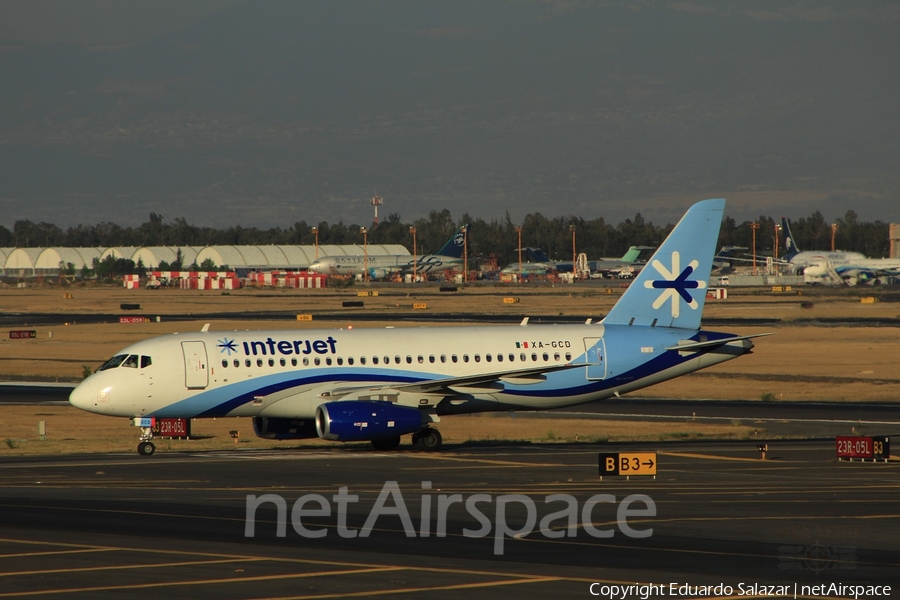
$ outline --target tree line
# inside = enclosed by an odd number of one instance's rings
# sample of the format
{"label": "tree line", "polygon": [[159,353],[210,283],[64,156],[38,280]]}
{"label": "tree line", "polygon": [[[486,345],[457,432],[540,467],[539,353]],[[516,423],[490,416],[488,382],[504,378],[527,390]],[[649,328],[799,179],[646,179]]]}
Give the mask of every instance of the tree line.
{"label": "tree line", "polygon": [[[673,224],[655,225],[638,214],[615,225],[606,222],[602,217],[589,220],[577,217],[547,217],[539,213],[528,214],[519,225],[509,218],[486,220],[465,214],[457,220],[445,209],[431,211],[427,217],[405,223],[396,212],[377,225],[367,224],[367,243],[372,244],[400,244],[412,249],[411,227],[416,227],[417,254],[436,252],[462,224],[469,224],[468,253],[473,260],[495,256],[500,266],[518,261],[518,235],[517,226],[521,226],[521,247],[539,247],[554,260],[572,259],[572,229],[574,225],[577,253],[585,252],[589,259],[620,256],[632,245],[657,246],[672,229]],[[263,229],[238,225],[223,229],[197,226],[180,217],[168,222],[160,214],[150,213],[148,221],[137,227],[123,227],[109,222],[71,227],[65,230],[47,222],[15,221],[12,231],[0,225],[0,247],[99,247],[136,246],[282,245],[313,245],[317,239],[312,225],[304,221],[295,222],[292,226]],[[888,256],[888,224],[880,221],[860,221],[856,213],[851,210],[835,221],[837,227],[835,239],[837,249],[860,252],[872,257]],[[832,228],[820,211],[790,223],[792,232],[800,249],[821,250],[830,249]],[[364,238],[359,225],[321,221],[316,225],[319,244],[363,244]],[[740,246],[752,248],[752,221],[739,222],[726,216],[720,231],[719,246]],[[762,215],[757,220],[756,249],[759,256],[771,255],[779,220]]]}

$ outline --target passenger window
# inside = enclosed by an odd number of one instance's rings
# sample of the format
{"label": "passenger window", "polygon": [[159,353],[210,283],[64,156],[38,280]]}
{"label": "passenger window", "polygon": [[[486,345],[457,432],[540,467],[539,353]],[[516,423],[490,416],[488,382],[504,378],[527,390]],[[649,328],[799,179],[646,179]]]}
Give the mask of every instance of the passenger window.
{"label": "passenger window", "polygon": [[251,361],[249,358],[245,360],[245,365],[246,367],[250,367],[251,365]]}
{"label": "passenger window", "polygon": [[101,371],[118,367],[126,359],[128,355],[116,355],[110,359],[100,367],[99,367],[98,371]]}
{"label": "passenger window", "polygon": [[379,363],[379,359],[377,356],[373,356],[372,361],[374,365],[378,365]]}
{"label": "passenger window", "polygon": [[291,361],[291,365],[294,367],[298,366],[298,362],[296,358],[292,358]]}
{"label": "passenger window", "polygon": [[532,353],[531,357],[532,361],[536,362],[538,358],[536,353]]}
{"label": "passenger window", "polygon": [[451,356],[451,359],[453,363],[457,363],[458,362],[458,358],[455,354]]}
{"label": "passenger window", "polygon": [[431,363],[435,363],[435,356],[433,355],[429,355],[429,362]]}
{"label": "passenger window", "polygon": [[302,362],[303,366],[309,366],[309,359],[307,358],[303,358]]}
{"label": "passenger window", "polygon": [[263,359],[259,358],[257,360],[257,365],[258,367],[262,367],[263,365]]}
{"label": "passenger window", "polygon": [[527,358],[525,354],[526,353],[520,353],[520,359],[523,363],[524,362],[528,359]]}
{"label": "passenger window", "polygon": [[141,356],[141,367],[142,369],[148,367],[152,364],[152,360],[150,356]]}
{"label": "passenger window", "polygon": [[514,362],[515,360],[515,355],[512,353],[511,352],[508,356],[510,362]]}
{"label": "passenger window", "polygon": [[446,359],[446,355],[441,355],[440,358],[440,362],[442,363],[446,363],[447,357]]}
{"label": "passenger window", "polygon": [[559,353],[554,353],[554,361],[558,361],[560,360],[560,356]]}
{"label": "passenger window", "polygon": [[326,357],[325,362],[325,363],[327,366],[331,366],[332,364],[332,360],[330,357]]}
{"label": "passenger window", "polygon": [[317,358],[314,358],[314,363],[316,366],[320,366],[321,362],[321,360],[319,357],[315,357]]}
{"label": "passenger window", "polygon": [[424,362],[424,357],[421,355],[420,355],[417,357],[418,363],[423,364]]}
{"label": "passenger window", "polygon": [[269,358],[268,361],[268,366],[273,367],[275,363],[275,362],[273,358]]}
{"label": "passenger window", "polygon": [[503,362],[503,357],[502,353],[500,354],[498,354],[497,357],[498,362]]}
{"label": "passenger window", "polygon": [[336,359],[337,365],[343,365],[343,359],[342,357],[339,357]]}
{"label": "passenger window", "polygon": [[474,355],[474,360],[477,364],[478,363],[481,361],[481,358],[479,354],[475,354],[477,355]]}
{"label": "passenger window", "polygon": [[485,356],[487,362],[491,362],[492,360],[492,356],[491,354],[487,354],[486,357]]}
{"label": "passenger window", "polygon": [[571,353],[568,353],[568,351],[565,355],[566,361],[571,361]]}
{"label": "passenger window", "polygon": [[407,364],[412,364],[412,358],[409,354],[408,356],[407,354],[406,359]]}
{"label": "passenger window", "polygon": [[549,356],[548,353],[543,353],[542,357],[545,362],[549,360]]}
{"label": "passenger window", "polygon": [[401,362],[401,358],[399,355],[395,355],[394,360],[394,361],[396,364],[400,364]]}
{"label": "passenger window", "polygon": [[286,360],[285,358],[281,358],[279,361],[281,367],[282,365],[282,367],[286,366]]}
{"label": "passenger window", "polygon": [[234,359],[233,364],[236,368],[240,366],[240,362],[238,359]]}
{"label": "passenger window", "polygon": [[223,358],[222,363],[223,368],[227,368],[228,367],[228,363],[227,359],[224,359]]}
{"label": "passenger window", "polygon": [[469,363],[469,356],[466,354],[464,354],[463,357],[463,362],[467,363],[468,361]]}

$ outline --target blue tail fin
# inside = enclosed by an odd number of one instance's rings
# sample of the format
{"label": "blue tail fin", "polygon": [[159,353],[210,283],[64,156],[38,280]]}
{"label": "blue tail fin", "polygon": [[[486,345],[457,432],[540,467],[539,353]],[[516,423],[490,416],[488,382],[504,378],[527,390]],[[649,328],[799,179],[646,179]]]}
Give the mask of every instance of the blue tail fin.
{"label": "blue tail fin", "polygon": [[539,248],[533,248],[529,247],[524,249],[528,259],[530,262],[545,263],[549,263],[551,262],[548,256]]}
{"label": "blue tail fin", "polygon": [[441,256],[445,256],[454,258],[458,258],[462,257],[464,248],[465,238],[464,230],[468,227],[468,223],[459,228],[436,254]]}
{"label": "blue tail fin", "polygon": [[785,260],[789,260],[801,251],[797,246],[795,239],[790,230],[789,224],[786,218],[782,216],[782,227],[785,237],[785,252],[783,257]]}
{"label": "blue tail fin", "polygon": [[603,324],[644,325],[693,329],[699,329],[706,292],[725,204],[725,199],[712,199],[696,203],[689,209],[617,303],[603,320]]}

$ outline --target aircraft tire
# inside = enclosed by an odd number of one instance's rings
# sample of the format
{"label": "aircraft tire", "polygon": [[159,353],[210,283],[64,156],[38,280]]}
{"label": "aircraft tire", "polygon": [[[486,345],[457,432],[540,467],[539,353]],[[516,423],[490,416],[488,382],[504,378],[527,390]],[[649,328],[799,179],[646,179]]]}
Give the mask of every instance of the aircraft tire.
{"label": "aircraft tire", "polygon": [[384,439],[372,440],[371,442],[373,446],[376,450],[388,451],[392,450],[396,450],[399,446],[401,442],[401,436],[395,436],[395,437]]}
{"label": "aircraft tire", "polygon": [[442,437],[440,433],[436,428],[429,427],[422,430],[415,435],[413,440],[417,448],[421,450],[431,452],[439,450],[442,444]]}
{"label": "aircraft tire", "polygon": [[152,455],[155,451],[155,446],[152,442],[146,441],[144,442],[140,442],[138,446],[138,454],[147,456]]}

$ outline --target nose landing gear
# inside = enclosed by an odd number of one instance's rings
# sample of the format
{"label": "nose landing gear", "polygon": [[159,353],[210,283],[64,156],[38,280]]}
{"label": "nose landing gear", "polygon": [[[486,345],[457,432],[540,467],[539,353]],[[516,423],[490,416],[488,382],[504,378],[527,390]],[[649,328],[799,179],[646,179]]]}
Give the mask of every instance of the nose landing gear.
{"label": "nose landing gear", "polygon": [[141,427],[142,435],[141,433],[140,441],[137,448],[138,453],[145,456],[152,455],[155,451],[155,446],[151,441],[153,435],[151,427]]}

